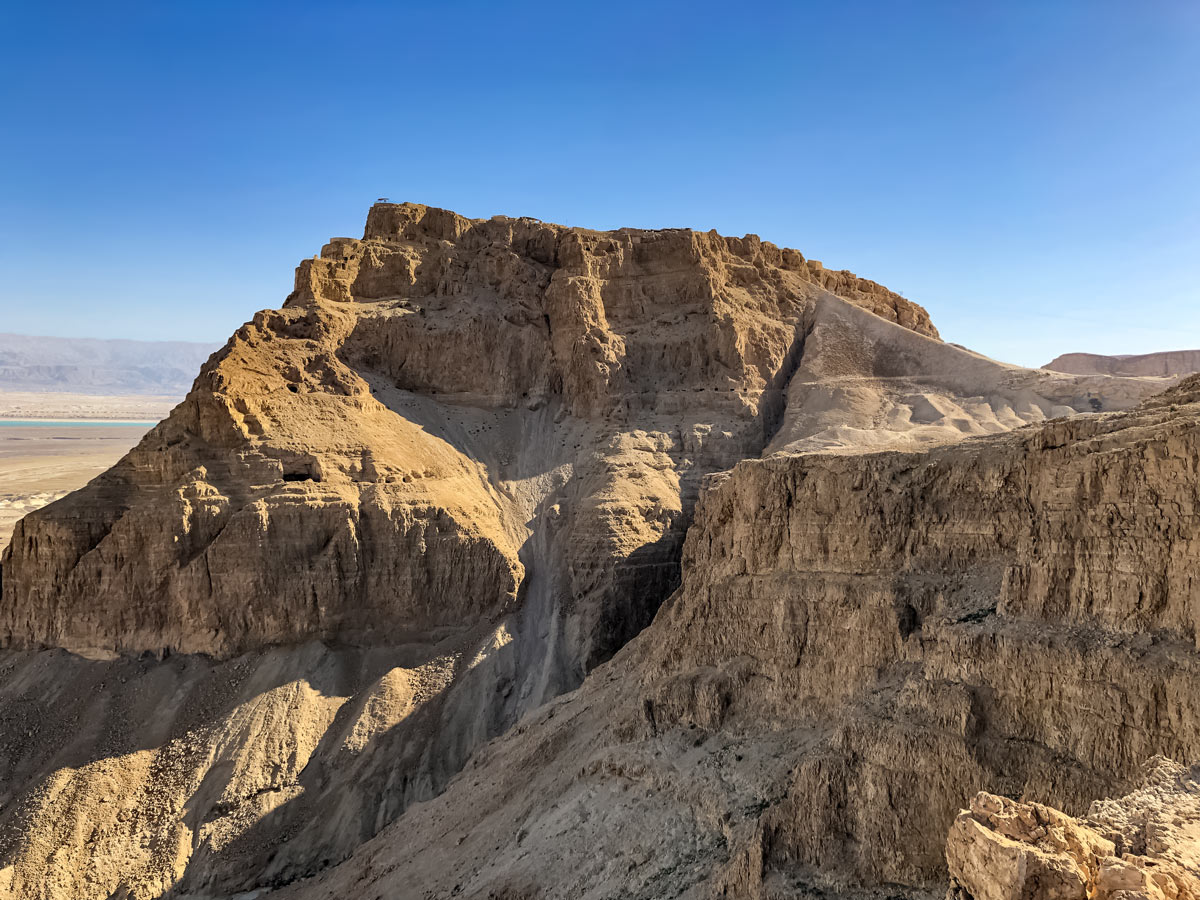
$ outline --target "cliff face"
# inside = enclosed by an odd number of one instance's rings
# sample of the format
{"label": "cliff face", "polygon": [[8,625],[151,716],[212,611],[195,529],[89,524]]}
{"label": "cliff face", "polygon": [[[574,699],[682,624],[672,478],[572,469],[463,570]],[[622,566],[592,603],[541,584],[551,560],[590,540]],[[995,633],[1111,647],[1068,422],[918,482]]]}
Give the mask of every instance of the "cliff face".
{"label": "cliff face", "polygon": [[[0,750],[8,775],[0,843],[16,893],[49,884],[41,896],[108,896],[113,890],[160,891],[175,883],[216,890],[284,881],[340,858],[414,801],[433,796],[480,742],[508,727],[524,711],[569,687],[642,628],[678,580],[679,548],[701,476],[759,452],[778,422],[785,386],[819,302],[856,303],[904,323],[914,340],[936,340],[924,310],[869,282],[827,271],[760,240],[683,231],[598,233],[513,219],[471,221],[446,211],[405,204],[373,207],[363,240],[336,239],[297,269],[295,290],[282,310],[259,313],[205,366],[186,400],[117,466],[84,489],[20,522],[4,558],[0,634],[11,648],[0,701],[14,737]],[[245,866],[260,836],[276,847],[272,865]],[[60,692],[66,682],[93,685],[87,704]],[[91,866],[95,841],[111,849],[112,866]],[[115,784],[138,814],[105,805]],[[31,651],[62,647],[88,659]]]}
{"label": "cliff face", "polygon": [[1200,350],[1158,352],[1147,354],[1110,356],[1085,353],[1071,353],[1060,355],[1043,368],[1071,374],[1149,377],[1180,377],[1200,371]]}
{"label": "cliff face", "polygon": [[683,231],[594,233],[522,220],[477,221],[408,204],[373,207],[363,241],[337,239],[297,269],[297,288],[282,311],[260,313],[206,366],[184,403],[116,468],[86,490],[22,523],[6,561],[1,625],[7,644],[228,654],[312,637],[376,643],[504,615],[516,608],[532,566],[559,597],[573,667],[605,657],[647,620],[672,583],[686,509],[701,475],[759,451],[781,404],[781,392],[824,278],[875,310],[933,335],[925,311],[866,281],[814,274],[799,255],[759,241]]}
{"label": "cliff face", "polygon": [[[1121,416],[1054,421],[1042,431],[1006,431],[1057,417],[1133,407],[1160,383],[1023,371],[939,342],[924,310],[879,286],[761,241],[680,230],[593,232],[520,219],[473,220],[409,203],[374,206],[362,240],[336,239],[300,268],[284,309],[260,313],[206,364],[187,399],[118,465],[84,489],[22,520],[4,557],[0,613],[0,888],[22,898],[222,896],[290,884],[339,862],[383,830],[335,879],[445,895],[533,897],[541,885],[607,884],[634,897],[723,886],[729,896],[770,895],[772,878],[836,876],[930,886],[945,875],[940,846],[953,814],[975,790],[1023,787],[1068,805],[1094,797],[1153,752],[1195,756],[1193,540],[1195,453],[1191,395]],[[1125,714],[1146,718],[1134,732],[1113,725]],[[1120,686],[1092,699],[1097,679]],[[1090,712],[1063,709],[1061,691]],[[474,752],[472,767],[437,797]]]}
{"label": "cliff face", "polygon": [[[1143,761],[1157,753],[1190,760],[1200,755],[1200,653],[1197,649],[1197,515],[1200,511],[1200,381],[1194,381],[1132,412],[1062,421],[919,453],[810,454],[743,461],[704,491],[685,545],[682,586],[647,629],[573,693],[528,716],[517,729],[483,749],[440,798],[411,812],[318,882],[297,887],[286,896],[335,897],[421,884],[434,896],[538,896],[538,885],[554,884],[554,896],[799,897],[816,888],[853,895],[856,885],[906,885],[908,895],[943,889],[946,835],[962,804],[979,791],[1036,798],[1074,815],[1139,781]],[[1029,890],[1021,897],[1066,896]]]}

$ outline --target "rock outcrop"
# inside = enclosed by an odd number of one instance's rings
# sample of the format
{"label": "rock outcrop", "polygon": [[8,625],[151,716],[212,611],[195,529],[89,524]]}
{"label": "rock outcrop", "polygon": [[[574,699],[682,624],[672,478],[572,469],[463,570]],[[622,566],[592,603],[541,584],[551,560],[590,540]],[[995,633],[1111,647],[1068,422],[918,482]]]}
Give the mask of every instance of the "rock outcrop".
{"label": "rock outcrop", "polygon": [[1200,350],[1184,350],[1180,351],[1168,351],[1137,355],[1122,355],[1110,356],[1086,353],[1071,353],[1060,355],[1043,368],[1071,374],[1170,378],[1189,375],[1200,371]]}
{"label": "rock outcrop", "polygon": [[789,884],[897,882],[923,891],[945,877],[941,839],[962,802],[977,791],[1022,789],[1068,808],[1098,797],[1153,752],[1198,759],[1194,601],[1195,397],[1136,405],[1162,385],[1152,380],[1070,376],[1006,366],[941,342],[923,309],[881,287],[758,240],[682,230],[593,232],[520,219],[473,220],[414,204],[377,204],[361,241],[339,237],[302,265],[284,308],[260,313],[206,364],[186,400],[109,473],[21,521],[4,556],[0,606],[0,890],[35,898],[221,897],[290,885],[350,858],[309,891],[478,896],[593,895],[776,896]]}
{"label": "rock outcrop", "polygon": [[420,206],[388,204],[373,207],[363,240],[336,239],[297,269],[296,289],[283,310],[260,313],[205,367],[187,400],[123,462],[87,490],[22,523],[7,559],[0,632],[9,645],[229,654],[313,637],[373,644],[502,616],[517,607],[519,590],[559,594],[560,632],[577,645],[564,652],[577,672],[606,656],[646,622],[675,579],[677,547],[699,477],[759,451],[771,433],[787,381],[825,281],[923,334],[936,335],[923,310],[871,283],[809,267],[800,255],[759,241],[683,231],[598,233],[505,218],[479,222]]}
{"label": "rock outcrop", "polygon": [[430,897],[496,897],[559,896],[801,897],[820,890],[848,896],[886,884],[894,897],[944,891],[944,839],[963,802],[979,792],[1036,798],[1074,815],[1138,782],[1147,757],[1200,758],[1200,657],[1195,620],[1200,502],[1200,380],[1194,380],[1130,412],[1065,420],[916,453],[808,454],[743,461],[703,492],[685,547],[682,585],[648,628],[575,691],[528,715],[516,729],[482,749],[440,797],[410,812],[321,879],[294,886],[284,897],[383,896],[415,883]]}
{"label": "rock outcrop", "polygon": [[954,821],[947,843],[947,860],[951,878],[950,900],[1051,900],[1194,900],[1200,896],[1200,770],[1189,770],[1159,757],[1151,762],[1144,786],[1124,798],[1093,803],[1085,819],[1077,820],[1046,806],[980,793]]}

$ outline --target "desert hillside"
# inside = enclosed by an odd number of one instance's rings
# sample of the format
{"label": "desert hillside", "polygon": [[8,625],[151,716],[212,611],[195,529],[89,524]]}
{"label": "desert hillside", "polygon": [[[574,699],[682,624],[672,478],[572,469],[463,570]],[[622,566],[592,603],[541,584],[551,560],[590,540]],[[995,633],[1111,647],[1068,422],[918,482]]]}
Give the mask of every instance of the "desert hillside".
{"label": "desert hillside", "polygon": [[[1066,849],[1088,805],[1142,785],[1145,759],[1161,753],[1194,760],[1200,752],[1200,659],[1193,576],[1200,540],[1193,526],[1200,498],[1194,473],[1200,444],[1200,380],[1130,412],[1064,421],[915,453],[785,455],[744,461],[705,490],[684,547],[682,584],[651,625],[577,691],[545,706],[479,754],[439,799],[416,808],[326,876],[284,894],[289,897],[399,896],[406,884],[423,885],[429,896],[532,897],[550,883],[553,897],[847,897],[886,886],[893,896],[931,896],[945,890],[947,851],[961,898],[1194,897],[1200,884],[1200,792],[1187,772],[1167,771],[1179,808],[1143,802],[1160,822],[1150,855],[1176,859],[1178,892],[1127,895],[1084,892],[1099,874],[1070,878],[1085,856],[1053,858],[1055,826]],[[1114,808],[1094,829],[1111,843],[1093,846],[1091,862],[1133,869],[1109,885],[1142,887],[1147,821]],[[974,799],[970,807],[997,835],[960,820],[957,811],[980,792],[1032,798],[1060,809],[1057,826],[1016,815],[983,818],[994,799]]]}
{"label": "desert hillside", "polygon": [[[1182,765],[1200,760],[1200,663],[1196,581],[1200,397],[1195,379],[1163,391],[1162,379],[1019,369],[943,342],[925,310],[882,286],[759,239],[680,229],[595,231],[499,216],[480,221],[414,203],[373,205],[362,238],[336,238],[300,266],[283,308],[259,312],[201,367],[185,400],[113,467],[81,489],[21,519],[3,556],[0,605],[0,896],[54,900],[246,897],[928,897],[986,882],[1002,854],[1038,854],[1065,871],[1035,831],[1008,834],[1002,795],[1046,809],[1127,867],[1177,866],[1173,898],[1191,897],[1185,835],[1166,849],[1113,840],[1122,816],[1076,824],[1095,802],[1159,789],[1186,833],[1196,817]],[[1055,897],[1014,881],[1013,892],[975,898]]]}
{"label": "desert hillside", "polygon": [[1086,353],[1071,353],[1060,355],[1043,368],[1073,374],[1098,375],[1166,377],[1179,376],[1200,372],[1200,350],[1185,350],[1159,352],[1146,354],[1109,356]]}
{"label": "desert hillside", "polygon": [[209,344],[175,341],[100,340],[96,339],[47,337],[0,333],[0,392],[61,392],[91,395],[132,395],[180,397],[189,389],[199,367],[217,347]]}

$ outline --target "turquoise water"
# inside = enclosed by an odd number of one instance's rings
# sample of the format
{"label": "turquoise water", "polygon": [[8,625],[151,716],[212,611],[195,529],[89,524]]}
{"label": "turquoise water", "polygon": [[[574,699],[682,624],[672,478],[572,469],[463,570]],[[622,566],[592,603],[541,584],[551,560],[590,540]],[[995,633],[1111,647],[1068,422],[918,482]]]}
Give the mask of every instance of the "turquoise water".
{"label": "turquoise water", "polygon": [[0,419],[0,427],[7,426],[13,426],[28,427],[32,426],[61,428],[66,427],[124,427],[139,426],[150,427],[158,424],[158,420],[138,421],[110,420],[56,420],[34,419]]}

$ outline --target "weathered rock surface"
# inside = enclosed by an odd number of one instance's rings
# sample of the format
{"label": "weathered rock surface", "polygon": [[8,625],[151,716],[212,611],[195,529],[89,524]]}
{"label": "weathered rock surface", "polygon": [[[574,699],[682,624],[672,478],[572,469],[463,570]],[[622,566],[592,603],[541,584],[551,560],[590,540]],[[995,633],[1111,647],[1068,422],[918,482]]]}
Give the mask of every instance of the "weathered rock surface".
{"label": "weathered rock surface", "polygon": [[952,344],[918,339],[895,324],[834,298],[821,298],[808,327],[798,366],[787,386],[784,419],[766,452],[836,451],[859,452],[887,449],[918,449],[975,435],[992,434],[1057,417],[1127,408],[1170,385],[1154,379],[1064,375],[1003,364]]}
{"label": "weathered rock surface", "polygon": [[597,233],[510,219],[475,221],[419,206],[387,204],[372,208],[364,240],[336,239],[297,269],[296,288],[284,310],[260,313],[206,366],[185,402],[123,462],[96,484],[21,524],[7,558],[0,632],[9,645],[198,652],[221,655],[314,637],[376,643],[512,612],[520,588],[560,594],[558,632],[570,632],[572,667],[603,658],[646,622],[675,579],[674,558],[699,477],[761,450],[782,405],[781,395],[818,299],[834,299],[818,285],[823,280],[924,334],[935,334],[923,310],[871,283],[809,267],[800,255],[761,242],[686,231]]}
{"label": "weathered rock surface", "polygon": [[285,891],[286,897],[386,896],[418,884],[426,897],[801,897],[818,890],[844,895],[889,883],[897,896],[945,890],[944,840],[964,800],[981,791],[1034,798],[1076,815],[1135,784],[1147,757],[1200,758],[1200,661],[1196,629],[1200,442],[1200,381],[1194,380],[1133,412],[1066,420],[917,453],[810,454],[743,461],[703,492],[685,547],[682,585],[648,628],[574,692],[549,703],[478,753],[441,796],[410,811],[326,876]]}
{"label": "weathered rock surface", "polygon": [[1071,353],[1060,355],[1043,368],[1071,374],[1152,377],[1175,377],[1200,372],[1200,350],[1184,350],[1135,355],[1122,355],[1110,356],[1086,353]]}
{"label": "weathered rock surface", "polygon": [[1190,770],[1160,757],[1151,762],[1144,786],[1124,798],[1094,803],[1085,818],[1078,820],[1038,803],[1023,803],[985,793],[978,794],[953,823],[945,850],[952,883],[948,897],[966,900],[1051,900],[1192,900],[1200,896],[1200,770]]}
{"label": "weathered rock surface", "polygon": [[1114,417],[1055,418],[1131,407],[1162,385],[1151,380],[1077,377],[1008,367],[939,341],[925,311],[881,287],[758,240],[682,230],[593,232],[519,219],[472,220],[408,203],[373,207],[363,240],[336,239],[300,266],[285,308],[257,314],[203,369],[187,399],[115,468],[82,490],[22,520],[4,557],[0,613],[0,890],[35,898],[219,897],[291,884],[359,852],[313,891],[482,896],[793,896],[806,885],[900,883],[923,891],[944,879],[942,841],[955,812],[975,791],[1022,788],[1068,808],[1097,797],[1153,752],[1197,759],[1194,565],[1195,409],[1190,394]]}

